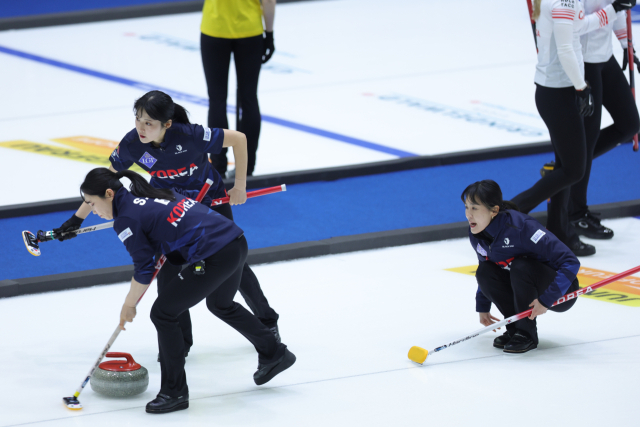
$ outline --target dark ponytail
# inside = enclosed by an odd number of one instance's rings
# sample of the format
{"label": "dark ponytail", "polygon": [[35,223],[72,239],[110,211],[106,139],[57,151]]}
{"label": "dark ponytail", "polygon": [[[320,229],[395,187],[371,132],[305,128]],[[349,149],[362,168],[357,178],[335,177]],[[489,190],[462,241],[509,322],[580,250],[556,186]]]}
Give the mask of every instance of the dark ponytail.
{"label": "dark ponytail", "polygon": [[176,103],[174,103],[174,113],[172,119],[173,122],[185,124],[190,124],[190,121],[188,117],[188,112],[185,108],[180,105]]}
{"label": "dark ponytail", "polygon": [[493,209],[495,206],[499,206],[501,210],[510,209],[515,210],[519,210],[516,204],[510,201],[503,200],[502,192],[498,184],[492,180],[484,180],[473,183],[466,188],[461,195],[461,199],[464,203],[467,199],[472,202],[483,205],[489,209]]}
{"label": "dark ponytail", "polygon": [[131,181],[130,192],[137,197],[143,197],[163,199],[174,201],[176,200],[173,192],[168,189],[158,189],[151,186],[142,176],[135,172],[129,170],[125,170],[115,173],[106,168],[95,168],[88,173],[80,188],[83,199],[85,194],[104,198],[107,189],[111,189],[117,192],[123,185],[118,179],[125,177]]}
{"label": "dark ponytail", "polygon": [[135,101],[133,109],[136,116],[144,110],[151,119],[158,120],[163,124],[170,120],[176,123],[189,124],[188,111],[180,105],[173,102],[172,98],[167,94],[161,91],[155,90],[147,93]]}

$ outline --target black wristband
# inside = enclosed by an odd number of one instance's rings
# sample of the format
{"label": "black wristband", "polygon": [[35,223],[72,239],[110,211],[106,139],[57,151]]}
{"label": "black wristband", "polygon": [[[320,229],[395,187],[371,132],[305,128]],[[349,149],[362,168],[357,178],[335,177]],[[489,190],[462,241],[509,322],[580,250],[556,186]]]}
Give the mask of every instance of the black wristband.
{"label": "black wristband", "polygon": [[70,220],[73,224],[74,225],[80,225],[83,223],[84,219],[81,218],[74,214],[73,215],[70,219]]}

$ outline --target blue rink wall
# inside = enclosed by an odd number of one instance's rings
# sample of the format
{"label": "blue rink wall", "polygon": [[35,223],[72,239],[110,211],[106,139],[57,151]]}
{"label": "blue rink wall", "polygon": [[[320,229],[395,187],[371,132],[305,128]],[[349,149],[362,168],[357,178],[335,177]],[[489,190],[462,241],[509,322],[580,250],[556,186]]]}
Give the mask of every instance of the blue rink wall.
{"label": "blue rink wall", "polygon": [[138,6],[168,3],[193,3],[193,0],[173,0],[169,1],[153,0],[20,0],[16,1],[3,1],[0,10],[0,19],[5,18],[19,17],[48,14],[75,12],[121,7]]}
{"label": "blue rink wall", "polygon": [[[428,168],[351,178],[327,182],[314,182],[287,186],[287,192],[251,199],[245,205],[234,207],[235,222],[245,231],[250,249],[256,249],[301,242],[315,241],[334,237],[443,224],[465,221],[460,194],[467,185],[480,179],[495,179],[501,186],[506,200],[536,183],[541,165],[554,158],[551,153]],[[58,226],[72,215],[74,210],[40,215],[0,220],[0,238],[4,243],[5,248],[0,267],[0,280],[15,279],[127,265],[131,263],[128,253],[112,230],[104,230],[86,234],[67,242],[46,242],[41,245],[43,255],[35,258],[27,252],[20,236],[21,230],[49,230]],[[640,199],[640,153],[633,153],[628,143],[596,160],[593,165],[588,197],[591,205]],[[91,215],[84,223],[90,225],[101,222],[98,217]],[[542,204],[536,211],[545,209]]]}
{"label": "blue rink wall", "polygon": [[[172,0],[168,1],[156,0],[21,0],[17,1],[4,1],[0,10],[0,19],[5,18],[19,17],[48,14],[75,12],[121,7],[150,5],[166,3],[193,3],[193,0]],[[633,22],[640,22],[640,6],[634,6],[632,14],[632,18]]]}

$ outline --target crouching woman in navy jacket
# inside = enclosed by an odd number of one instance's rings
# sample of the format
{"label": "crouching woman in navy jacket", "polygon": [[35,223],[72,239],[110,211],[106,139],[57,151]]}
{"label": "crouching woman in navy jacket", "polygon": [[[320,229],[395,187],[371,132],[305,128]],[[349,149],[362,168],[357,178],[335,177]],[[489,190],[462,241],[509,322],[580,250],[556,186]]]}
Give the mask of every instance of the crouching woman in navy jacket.
{"label": "crouching woman in navy jacket", "polygon": [[465,205],[465,214],[470,226],[469,233],[470,242],[478,257],[479,261],[476,277],[479,286],[476,296],[476,309],[483,325],[488,326],[500,320],[490,314],[491,303],[495,304],[505,318],[533,308],[530,316],[506,326],[507,332],[495,339],[493,345],[507,353],[524,353],[537,347],[538,341],[536,317],[550,311],[565,312],[575,304],[576,298],[553,308],[552,304],[569,291],[576,291],[579,287],[576,276],[581,264],[570,249],[532,217],[518,212],[515,204],[503,200],[501,190],[497,183],[491,180],[483,180],[470,185],[462,193],[461,198]]}
{"label": "crouching woman in navy jacket", "polygon": [[[245,336],[255,347],[259,355],[259,366],[254,375],[255,384],[262,385],[295,363],[295,357],[259,319],[233,300],[238,289],[248,250],[243,231],[231,221],[207,207],[169,189],[157,189],[148,184],[144,178],[132,171],[113,172],[105,168],[98,168],[89,172],[80,188],[85,202],[91,207],[93,213],[105,219],[114,219],[114,229],[132,257],[135,270],[130,289],[121,311],[120,326],[124,331],[125,322],[131,322],[136,314],[135,306],[150,284],[154,271],[154,254],[162,252],[173,265],[191,264],[182,273],[174,277],[159,294],[151,309],[151,319],[157,329],[159,349],[161,357],[161,387],[158,396],[146,406],[146,412],[161,413],[188,408],[188,389],[184,367],[185,360],[184,341],[178,319],[181,313],[205,299],[208,309],[216,316]],[[119,181],[123,176],[131,180],[131,191],[127,191]]]}

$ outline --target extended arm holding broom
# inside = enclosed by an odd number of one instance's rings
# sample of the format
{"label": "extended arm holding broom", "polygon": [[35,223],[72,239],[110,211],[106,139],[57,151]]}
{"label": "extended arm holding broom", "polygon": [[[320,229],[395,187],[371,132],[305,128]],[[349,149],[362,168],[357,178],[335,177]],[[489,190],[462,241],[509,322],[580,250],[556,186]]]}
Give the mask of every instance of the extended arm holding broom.
{"label": "extended arm holding broom", "polygon": [[[39,243],[55,240],[60,236],[53,231],[45,231],[39,230],[36,235],[29,231],[26,230],[22,232],[23,240],[28,251],[35,256],[40,256],[41,252],[39,247]],[[286,185],[283,184],[278,186],[270,187],[263,189],[247,192],[247,198],[251,198],[280,192],[286,191]],[[69,232],[79,234],[86,233],[113,227],[113,222],[108,222],[99,225],[81,228],[77,230]],[[211,206],[218,206],[224,204],[229,203],[229,196],[213,200]],[[60,233],[62,236],[69,233]]]}

